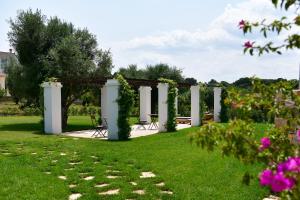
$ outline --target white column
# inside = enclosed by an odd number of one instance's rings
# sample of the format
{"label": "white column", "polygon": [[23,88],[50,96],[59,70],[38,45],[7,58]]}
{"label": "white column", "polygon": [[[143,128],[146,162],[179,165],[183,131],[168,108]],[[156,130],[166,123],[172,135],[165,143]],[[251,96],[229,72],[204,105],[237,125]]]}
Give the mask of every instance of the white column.
{"label": "white column", "polygon": [[214,90],[214,120],[215,122],[219,122],[220,120],[221,103],[221,90],[223,90],[219,87],[215,87]]}
{"label": "white column", "polygon": [[151,110],[151,92],[152,88],[147,86],[140,86],[139,90],[140,106],[140,121],[147,121],[149,124],[151,121],[151,116],[150,118]]}
{"label": "white column", "polygon": [[200,89],[199,85],[195,86],[191,86],[190,91],[191,89],[191,126],[199,126],[200,124]]}
{"label": "white column", "polygon": [[120,85],[118,81],[119,80],[111,79],[109,81],[108,79],[106,85],[106,89],[107,95],[106,94],[107,115],[106,117],[108,125],[108,139],[111,140],[117,140],[119,139],[118,134],[118,125],[117,120],[118,122],[118,116],[119,108],[117,100],[119,96],[119,89]]}
{"label": "white column", "polygon": [[102,119],[107,118],[107,107],[108,109],[107,104],[107,89],[105,85],[101,88],[101,113],[102,125],[104,122],[104,120]]}
{"label": "white column", "polygon": [[45,133],[56,134],[58,134],[62,132],[62,126],[61,99],[61,90],[62,86],[61,83],[57,82],[45,82],[41,85],[44,89],[44,129]]}
{"label": "white column", "polygon": [[175,103],[175,109],[176,111],[175,112],[177,117],[178,113],[178,88],[176,88],[176,92]]}
{"label": "white column", "polygon": [[162,132],[163,132],[167,130],[166,128],[168,117],[168,106],[167,102],[168,98],[168,87],[169,87],[167,83],[159,83],[157,87],[158,87],[158,113],[159,131]]}
{"label": "white column", "polygon": [[1,74],[1,71],[0,74],[0,89],[6,89],[5,86],[5,78],[6,78],[4,74]]}

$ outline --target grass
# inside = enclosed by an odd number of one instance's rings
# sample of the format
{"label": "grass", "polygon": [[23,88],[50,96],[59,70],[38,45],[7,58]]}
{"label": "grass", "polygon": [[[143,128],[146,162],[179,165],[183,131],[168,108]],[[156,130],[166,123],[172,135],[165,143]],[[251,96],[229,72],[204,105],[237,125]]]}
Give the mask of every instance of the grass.
{"label": "grass", "polygon": [[[175,133],[166,133],[143,137],[124,142],[112,142],[93,139],[77,139],[61,136],[41,135],[40,130],[39,117],[0,117],[0,169],[1,173],[0,180],[0,199],[68,199],[69,194],[76,193],[82,194],[81,199],[205,199],[236,199],[240,200],[261,199],[267,195],[267,191],[259,186],[257,181],[253,181],[250,186],[246,186],[241,183],[243,173],[247,170],[256,174],[260,170],[260,166],[245,166],[235,159],[221,156],[219,150],[209,153],[189,143],[189,134],[198,128],[192,128],[179,131]],[[69,117],[69,130],[76,130],[90,127],[89,117]],[[107,196],[97,194],[110,189],[120,189],[120,194]],[[152,171],[157,177],[140,179],[141,172]],[[257,125],[258,134],[265,130],[266,125]],[[131,193],[136,190],[144,190],[146,194],[142,195]],[[97,188],[93,186],[107,182],[107,187]],[[88,176],[94,176],[94,179],[88,181],[83,179]],[[107,175],[120,176],[115,179],[108,179]],[[161,191],[170,191],[174,194],[162,194]],[[67,180],[61,180],[57,176],[66,176]],[[156,186],[155,184],[165,182],[165,186]],[[69,184],[75,184],[76,188],[69,188]],[[134,181],[137,185],[129,184]]]}

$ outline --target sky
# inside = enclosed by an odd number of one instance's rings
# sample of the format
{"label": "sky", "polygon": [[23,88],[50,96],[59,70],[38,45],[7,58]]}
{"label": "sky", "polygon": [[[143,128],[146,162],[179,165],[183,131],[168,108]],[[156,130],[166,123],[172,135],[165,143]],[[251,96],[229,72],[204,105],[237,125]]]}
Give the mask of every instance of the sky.
{"label": "sky", "polygon": [[[212,0],[208,1],[190,0],[82,0],[0,0],[0,51],[8,51],[10,46],[6,36],[9,29],[8,19],[15,18],[19,10],[34,9],[40,9],[46,17],[57,16],[65,21],[72,22],[77,28],[86,28],[97,37],[99,48],[108,49],[112,52],[114,67],[114,71],[121,67],[125,67],[131,64],[137,64],[139,68],[144,68],[148,65],[160,63],[164,63],[181,68],[185,77],[193,77],[202,82],[212,79],[231,82],[246,76],[257,76],[263,78],[285,78],[289,79],[298,78],[298,73],[300,61],[300,52],[296,50],[286,52],[281,56],[275,55],[251,56],[243,54],[243,43],[248,40],[263,44],[264,40],[262,36],[257,33],[244,36],[237,26],[238,22],[242,19],[255,21],[265,19],[270,20],[284,15],[291,16],[295,13],[276,10],[269,0]],[[276,42],[281,40],[289,33],[284,33],[279,37],[275,35],[270,38]],[[300,30],[292,30],[298,32]]]}

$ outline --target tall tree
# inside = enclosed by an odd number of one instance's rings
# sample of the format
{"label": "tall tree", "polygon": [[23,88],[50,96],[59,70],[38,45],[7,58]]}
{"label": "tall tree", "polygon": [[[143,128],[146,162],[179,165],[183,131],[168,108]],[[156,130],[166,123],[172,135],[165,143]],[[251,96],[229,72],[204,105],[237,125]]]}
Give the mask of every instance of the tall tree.
{"label": "tall tree", "polygon": [[[63,83],[62,94],[62,122],[63,128],[66,128],[68,116],[67,114],[69,106],[84,93],[88,90],[87,86],[72,83],[72,80],[79,80],[85,78],[110,75],[112,67],[112,61],[110,51],[99,50],[96,38],[86,29],[76,29],[72,23],[63,22],[56,17],[48,19],[38,10],[34,12],[30,10],[27,11],[21,11],[16,18],[9,21],[11,29],[8,34],[9,40],[11,45],[16,51],[21,66],[12,68],[13,70],[8,70],[8,78],[10,80],[9,90],[13,91],[20,98],[26,99],[27,103],[37,105],[39,101],[40,85],[47,77],[56,77]],[[24,89],[24,92],[16,92],[21,89]],[[22,82],[16,80],[20,78]]]}

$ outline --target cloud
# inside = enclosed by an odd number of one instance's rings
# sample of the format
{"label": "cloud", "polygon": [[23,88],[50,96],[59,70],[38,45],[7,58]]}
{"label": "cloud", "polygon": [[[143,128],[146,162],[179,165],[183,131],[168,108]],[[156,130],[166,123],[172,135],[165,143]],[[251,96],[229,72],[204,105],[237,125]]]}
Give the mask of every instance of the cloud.
{"label": "cloud", "polygon": [[[219,80],[233,81],[241,77],[256,75],[265,78],[276,78],[280,77],[287,78],[297,78],[298,62],[299,51],[289,52],[282,56],[266,55],[262,57],[251,57],[242,53],[242,43],[249,38],[258,42],[263,42],[261,35],[255,33],[246,37],[238,29],[237,24],[242,18],[253,21],[265,19],[269,20],[280,17],[282,14],[292,17],[291,13],[281,12],[275,9],[269,0],[250,0],[234,5],[228,4],[223,13],[214,20],[211,23],[206,29],[198,29],[193,31],[181,30],[175,30],[167,32],[163,32],[143,37],[138,37],[128,41],[122,41],[117,43],[111,44],[111,49],[113,53],[116,66],[123,67],[129,64],[137,64],[140,66],[144,66],[161,62],[177,66],[183,69],[185,76],[197,78],[200,81],[207,81],[213,78]],[[271,39],[277,41],[283,37],[278,37],[271,34]]]}

